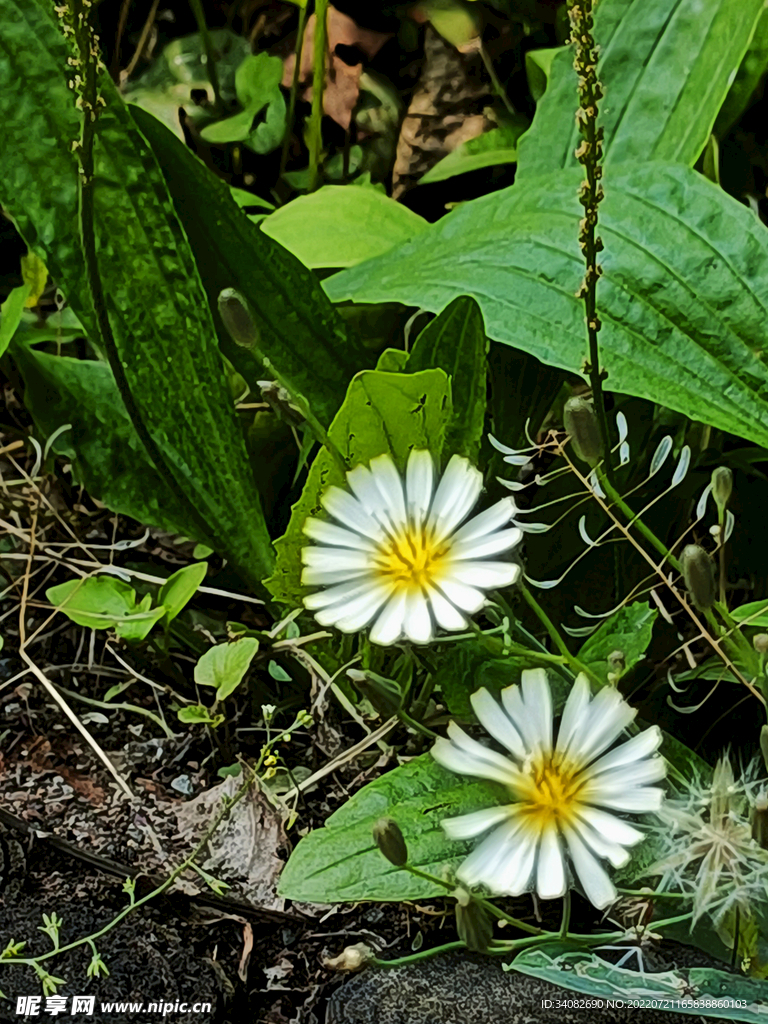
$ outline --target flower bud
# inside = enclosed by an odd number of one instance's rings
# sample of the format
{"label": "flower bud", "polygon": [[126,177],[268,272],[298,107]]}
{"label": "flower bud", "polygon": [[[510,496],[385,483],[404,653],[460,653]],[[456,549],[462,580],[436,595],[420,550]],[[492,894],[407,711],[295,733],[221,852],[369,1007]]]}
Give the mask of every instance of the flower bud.
{"label": "flower bud", "polygon": [[241,347],[248,349],[254,348],[258,344],[259,338],[259,331],[247,300],[235,289],[227,288],[220,292],[218,298],[218,310],[225,327],[235,343]]}
{"label": "flower bud", "polygon": [[768,653],[768,633],[759,633],[753,637],[752,643],[754,648],[757,653],[762,655]]}
{"label": "flower bud", "polygon": [[714,604],[716,593],[714,563],[706,551],[698,545],[691,544],[684,547],[680,560],[685,585],[695,607],[701,611],[708,609]]}
{"label": "flower bud", "polygon": [[383,856],[392,864],[397,867],[404,867],[408,859],[407,847],[402,832],[396,822],[389,818],[381,818],[373,826],[373,838]]}
{"label": "flower bud", "polygon": [[760,738],[760,747],[764,762],[768,769],[768,725],[763,725],[761,729]]}
{"label": "flower bud", "polygon": [[768,849],[768,796],[764,790],[755,799],[752,818],[752,836],[761,848]]}
{"label": "flower bud", "polygon": [[602,459],[603,451],[598,421],[592,403],[580,397],[574,397],[565,402],[564,413],[564,426],[571,439],[572,446],[577,456],[589,465],[593,467]]}
{"label": "flower bud", "polygon": [[485,908],[475,900],[471,900],[466,904],[461,900],[456,903],[456,924],[458,936],[465,944],[470,951],[485,952],[489,945],[493,935],[493,927],[491,919]]}
{"label": "flower bud", "polygon": [[362,695],[368,699],[378,713],[384,718],[388,718],[396,714],[401,709],[403,697],[401,688],[395,681],[366,670],[348,669],[347,675]]}
{"label": "flower bud", "polygon": [[342,972],[354,972],[359,970],[367,963],[376,958],[372,949],[364,943],[358,943],[346,947],[338,957],[325,959],[322,963],[326,969]]}
{"label": "flower bud", "polygon": [[728,504],[733,490],[733,475],[731,470],[727,467],[722,466],[714,469],[711,476],[712,495],[720,512],[724,510]]}

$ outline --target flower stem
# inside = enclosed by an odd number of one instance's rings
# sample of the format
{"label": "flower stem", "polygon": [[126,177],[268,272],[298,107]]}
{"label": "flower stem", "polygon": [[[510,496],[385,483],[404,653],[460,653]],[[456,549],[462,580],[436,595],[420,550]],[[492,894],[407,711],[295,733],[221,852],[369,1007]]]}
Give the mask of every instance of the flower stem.
{"label": "flower stem", "polygon": [[315,24],[313,44],[313,90],[309,129],[309,147],[310,167],[308,192],[312,194],[320,185],[320,163],[322,148],[322,133],[323,99],[326,71],[326,54],[328,42],[327,25],[328,0],[316,0],[315,9]]}
{"label": "flower stem", "polygon": [[560,932],[560,937],[563,941],[567,937],[571,914],[571,891],[567,889],[563,899],[562,918]]}
{"label": "flower stem", "polygon": [[604,684],[596,674],[569,651],[563,639],[557,629],[526,586],[522,583],[521,590],[525,601],[534,612],[542,623],[553,642],[569,666],[577,674],[584,673],[595,684],[601,688]]}
{"label": "flower stem", "polygon": [[214,105],[217,110],[221,110],[221,96],[216,61],[218,55],[214,47],[207,25],[201,0],[189,0],[194,15],[205,52],[205,68],[207,76],[211,84],[214,95]]}
{"label": "flower stem", "polygon": [[308,14],[308,4],[304,4],[299,10],[299,16],[295,54],[295,63],[293,72],[286,125],[286,133],[283,141],[279,173],[281,177],[285,173],[293,130],[301,69],[301,63],[306,25]]}

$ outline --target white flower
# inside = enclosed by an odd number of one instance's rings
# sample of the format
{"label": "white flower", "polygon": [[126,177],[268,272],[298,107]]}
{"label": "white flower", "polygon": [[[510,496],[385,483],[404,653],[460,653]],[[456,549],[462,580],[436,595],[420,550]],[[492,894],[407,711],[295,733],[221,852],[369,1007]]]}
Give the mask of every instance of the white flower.
{"label": "white flower", "polygon": [[482,474],[464,458],[453,455],[435,491],[433,459],[427,450],[410,453],[404,483],[389,454],[372,459],[369,466],[359,465],[346,475],[352,493],[332,485],[319,499],[327,512],[341,525],[309,517],[303,531],[321,545],[302,548],[302,584],[329,588],[306,596],[304,603],[322,626],[332,625],[344,632],[358,631],[373,622],[369,639],[386,646],[404,637],[419,644],[433,639],[435,625],[453,632],[467,627],[466,614],[474,614],[484,605],[486,589],[508,586],[517,580],[521,567],[510,561],[488,560],[519,544],[523,533],[510,523],[517,506],[512,498],[505,498],[460,527],[478,500],[482,487]]}
{"label": "white flower", "polygon": [[625,865],[631,856],[626,848],[642,840],[643,834],[615,814],[654,811],[661,806],[663,790],[646,785],[664,778],[666,767],[662,757],[653,756],[661,742],[661,730],[653,726],[605,754],[636,714],[613,687],[606,686],[591,700],[587,677],[579,675],[568,698],[553,748],[553,703],[546,673],[538,669],[522,672],[522,683],[502,690],[502,706],[483,687],[471,696],[472,707],[485,729],[512,754],[511,760],[469,737],[453,721],[448,728],[449,739],[439,738],[431,751],[436,760],[451,771],[496,781],[506,787],[515,802],[442,821],[443,828],[451,839],[469,839],[499,826],[473,850],[456,873],[459,880],[470,886],[482,883],[495,894],[519,895],[534,886],[540,898],[562,897],[570,885],[569,868],[592,903],[602,910],[616,899],[616,890],[600,860],[607,859],[615,868]]}

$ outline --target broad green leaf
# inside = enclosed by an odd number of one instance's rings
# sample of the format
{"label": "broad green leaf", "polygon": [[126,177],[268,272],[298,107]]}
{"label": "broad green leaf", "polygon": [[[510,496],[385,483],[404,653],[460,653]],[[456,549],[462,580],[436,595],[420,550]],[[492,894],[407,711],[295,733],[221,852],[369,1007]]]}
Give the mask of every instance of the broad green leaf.
{"label": "broad green leaf", "polygon": [[263,52],[246,58],[237,69],[235,83],[238,100],[244,110],[229,117],[206,126],[200,133],[207,142],[222,143],[244,141],[249,137],[254,119],[266,105],[282,104],[282,116],[284,122],[285,106],[279,87],[283,69],[283,64],[279,57],[271,57]]}
{"label": "broad green leaf", "polygon": [[328,185],[307,196],[300,196],[261,221],[261,230],[285,248],[310,268],[333,267],[348,267],[385,252],[394,246],[407,241],[426,229],[429,223],[401,204],[370,187],[351,187]]}
{"label": "broad green leaf", "polygon": [[245,208],[252,207],[267,211],[272,211],[275,209],[274,205],[265,200],[261,197],[246,190],[230,186],[230,194],[240,208]]}
{"label": "broad green leaf", "polygon": [[0,357],[5,352],[21,322],[27,299],[31,291],[30,284],[22,284],[12,290],[0,307]]}
{"label": "broad green leaf", "polygon": [[546,90],[549,79],[554,58],[567,48],[561,46],[527,51],[525,55],[525,65],[529,88],[534,100],[538,104]]}
{"label": "broad green leaf", "polygon": [[[623,162],[672,161],[691,166],[703,149],[725,97],[747,49],[764,0],[602,0],[596,7],[594,34],[601,53],[597,71],[606,91],[599,110],[605,133],[606,183],[612,166]],[[533,183],[548,172],[577,165],[573,154],[580,141],[574,115],[577,103],[573,52],[570,47],[554,57],[549,84],[537,110],[532,127],[520,141],[517,181]]]}
{"label": "broad green leaf", "polygon": [[158,605],[162,605],[165,611],[164,621],[166,625],[176,617],[196,593],[207,573],[208,565],[204,562],[183,567],[169,577],[160,589],[158,596]]}
{"label": "broad green leaf", "polygon": [[216,699],[223,700],[235,690],[242,680],[259,648],[259,640],[254,637],[244,637],[237,640],[212,647],[200,658],[195,667],[194,674],[195,682],[199,685],[214,686],[217,690]]}
{"label": "broad green leaf", "polygon": [[172,481],[160,474],[152,464],[126,412],[110,369],[106,364],[43,353],[14,342],[13,352],[25,381],[24,401],[38,428],[49,437],[68,424],[72,427],[57,434],[52,450],[71,458],[74,479],[109,508],[139,521],[185,535],[199,535],[196,522],[192,520]]}
{"label": "broad green leaf", "polygon": [[610,667],[608,657],[615,652],[623,654],[624,667],[618,674],[629,670],[642,659],[650,642],[654,623],[659,612],[646,603],[639,601],[621,608],[600,625],[596,632],[585,641],[578,653],[579,660],[589,666],[606,682],[608,672],[616,673],[617,669]]}
{"label": "broad green leaf", "polygon": [[275,149],[281,142],[285,133],[286,127],[287,108],[282,93],[278,90],[274,99],[266,109],[264,120],[258,123],[244,140],[244,145],[257,154],[266,154]]}
{"label": "broad green leaf", "polygon": [[497,784],[456,775],[439,766],[429,754],[424,754],[384,775],[362,788],[326,820],[324,827],[313,831],[298,843],[282,873],[278,889],[280,895],[295,900],[324,903],[361,900],[396,901],[445,895],[445,889],[394,867],[381,854],[372,838],[373,825],[381,817],[392,817],[400,827],[407,845],[410,865],[440,877],[445,866],[457,867],[474,842],[449,842],[440,825],[443,819],[498,804],[506,799],[503,788]]}
{"label": "broad green leaf", "polygon": [[47,600],[78,625],[93,629],[104,629],[115,628],[117,635],[127,640],[142,640],[164,613],[164,608],[150,610],[151,598],[148,594],[137,606],[135,590],[128,584],[112,576],[105,575],[71,580],[45,591]]}
{"label": "broad green leaf", "polygon": [[[408,454],[412,448],[427,448],[437,460],[442,453],[446,428],[451,416],[451,388],[449,379],[442,370],[434,369],[412,374],[366,371],[357,375],[350,385],[346,398],[329,430],[329,436],[350,468],[384,453],[391,454],[400,471],[404,472]],[[312,463],[301,497],[293,507],[287,531],[276,543],[277,557],[275,572],[266,584],[274,598],[293,607],[300,606],[306,591],[300,581],[301,570],[300,551],[308,542],[302,530],[307,517],[320,512],[319,496],[331,485],[345,486],[345,473],[324,447]]]}
{"label": "broad green leaf", "polygon": [[507,968],[591,997],[606,1000],[640,1000],[639,1005],[651,1005],[661,1015],[664,1011],[688,1014],[697,1018],[713,1018],[760,1024],[768,1017],[768,983],[707,967],[652,973],[619,968],[588,951],[574,951],[558,943],[521,952]]}
{"label": "broad green leaf", "polygon": [[465,296],[456,299],[439,314],[417,337],[405,368],[408,373],[435,368],[442,369],[451,377],[452,387],[453,415],[446,429],[445,446],[446,452],[461,454],[476,462],[484,429],[486,394],[486,354],[488,345],[483,322],[482,312],[473,298]]}
{"label": "broad green leaf", "polygon": [[[94,212],[99,266],[116,353],[112,366],[128,412],[157,470],[173,482],[200,539],[213,530],[217,548],[254,587],[272,563],[272,552],[240,427],[228,391],[206,296],[183,229],[175,216],[158,164],[108,77],[103,75],[99,85],[105,102],[96,125]],[[43,0],[8,0],[0,24],[0,45],[7,57],[0,65],[0,107],[5,134],[0,153],[0,195],[29,247],[42,256],[91,337],[96,338],[94,315],[79,245],[77,183],[79,174],[72,143],[79,135],[80,116],[68,85],[70,51],[52,7]]]}
{"label": "broad green leaf", "polygon": [[[316,277],[294,257],[243,216],[225,184],[155,119],[141,111],[134,111],[136,119],[160,163],[185,232],[194,253],[212,309],[222,350],[257,394],[259,381],[267,373],[281,382],[294,396],[303,396],[323,425],[328,425],[341,404],[349,382],[357,371],[373,363],[372,357],[357,340],[349,337],[341,318],[328,301]],[[241,348],[230,339],[216,311],[219,292],[232,286],[250,301],[260,334],[257,354]]]}
{"label": "broad green leaf", "polygon": [[452,177],[487,167],[517,162],[517,142],[527,125],[521,121],[519,125],[495,128],[463,143],[442,159],[419,180],[419,184],[427,184],[446,180]]}
{"label": "broad green leaf", "polygon": [[215,144],[223,144],[231,142],[242,142],[250,134],[255,115],[254,111],[247,109],[207,126],[200,133],[202,138],[207,142]]}
{"label": "broad green leaf", "polygon": [[[614,168],[602,207],[600,232],[605,244],[598,301],[602,323],[600,348],[609,390],[646,398],[714,426],[768,446],[768,371],[763,360],[768,306],[768,234],[751,212],[691,170],[682,166],[654,164],[651,172],[647,166]],[[534,355],[545,363],[577,372],[583,367],[586,346],[582,304],[575,295],[584,273],[576,239],[582,211],[576,197],[580,173],[562,172],[532,186],[511,188],[464,204],[413,241],[330,278],[324,285],[333,301],[397,302],[437,311],[461,294],[473,295],[481,306],[488,336]]]}

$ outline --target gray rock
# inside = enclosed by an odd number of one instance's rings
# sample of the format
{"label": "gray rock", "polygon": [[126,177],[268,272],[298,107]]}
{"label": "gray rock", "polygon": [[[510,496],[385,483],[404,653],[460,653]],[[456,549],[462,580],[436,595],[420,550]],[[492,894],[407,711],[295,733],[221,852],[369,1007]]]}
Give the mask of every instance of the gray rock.
{"label": "gray rock", "polygon": [[[505,972],[499,959],[460,951],[394,968],[373,968],[351,978],[333,993],[327,1008],[326,1024],[555,1024],[589,1024],[593,1021],[612,1024],[692,1024],[703,1018],[648,1008],[556,1008],[557,1000],[576,1000],[588,997],[515,972]],[[687,965],[724,967],[698,951],[670,944],[664,955],[657,955],[653,970],[668,970]],[[707,1024],[726,1024],[726,1018],[707,1018]],[[546,999],[556,1006],[543,1006]]]}

